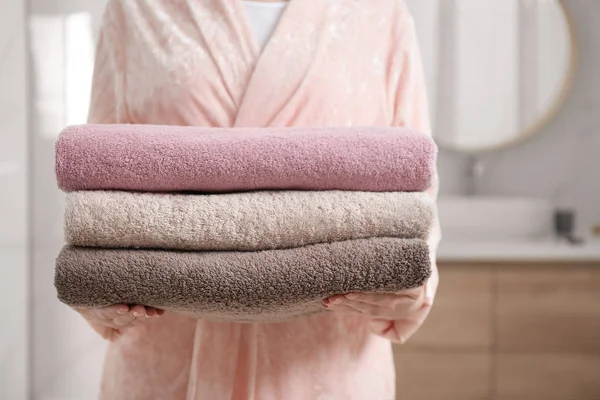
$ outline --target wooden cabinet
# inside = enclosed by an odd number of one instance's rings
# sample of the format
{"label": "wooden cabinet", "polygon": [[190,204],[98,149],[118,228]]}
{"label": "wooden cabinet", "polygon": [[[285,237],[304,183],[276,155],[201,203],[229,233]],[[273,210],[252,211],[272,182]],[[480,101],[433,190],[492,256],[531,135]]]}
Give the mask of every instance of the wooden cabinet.
{"label": "wooden cabinet", "polygon": [[498,268],[496,317],[497,321],[497,398],[501,400],[538,399],[556,400],[571,399],[591,400],[600,399],[600,266],[570,266],[566,265],[544,266],[524,266]]}
{"label": "wooden cabinet", "polygon": [[491,269],[477,266],[440,267],[440,283],[434,305],[427,319],[419,331],[402,349],[413,350],[466,351],[487,352],[492,343],[492,291],[493,285]]}
{"label": "wooden cabinet", "polygon": [[397,399],[410,400],[484,400],[488,399],[490,384],[490,357],[489,353],[467,353],[457,352],[451,353],[433,352],[397,353]]}
{"label": "wooden cabinet", "polygon": [[476,399],[513,400],[600,400],[600,265],[470,264],[442,264],[440,268],[440,284],[435,304],[429,317],[421,329],[407,344],[394,346],[397,374],[397,400]]}
{"label": "wooden cabinet", "polygon": [[404,400],[464,400],[487,399],[489,394],[491,363],[490,355],[493,341],[492,318],[493,270],[479,266],[449,266],[440,268],[440,283],[434,305],[428,318],[417,334],[404,345],[394,347],[397,375],[397,398]]}
{"label": "wooden cabinet", "polygon": [[600,399],[600,354],[549,353],[509,354],[500,353],[497,357],[497,393],[496,400],[593,400]]}
{"label": "wooden cabinet", "polygon": [[497,316],[497,345],[500,352],[522,353],[520,352],[581,353],[600,352],[600,267],[572,266],[522,266],[499,268],[498,273]]}

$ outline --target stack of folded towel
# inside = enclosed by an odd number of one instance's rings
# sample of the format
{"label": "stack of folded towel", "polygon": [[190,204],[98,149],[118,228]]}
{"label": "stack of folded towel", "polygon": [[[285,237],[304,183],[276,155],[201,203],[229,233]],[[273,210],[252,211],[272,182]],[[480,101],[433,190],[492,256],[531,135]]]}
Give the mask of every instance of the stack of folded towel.
{"label": "stack of folded towel", "polygon": [[74,307],[98,307],[121,303],[145,305],[194,316],[240,321],[276,321],[322,311],[321,299],[346,292],[394,292],[423,285],[431,273],[427,239],[434,219],[435,206],[426,193],[434,175],[437,148],[428,136],[400,128],[215,128],[138,125],[80,125],[63,130],[56,146],[56,173],[59,187],[67,193],[65,236],[67,243],[56,260],[55,284],[60,300]]}

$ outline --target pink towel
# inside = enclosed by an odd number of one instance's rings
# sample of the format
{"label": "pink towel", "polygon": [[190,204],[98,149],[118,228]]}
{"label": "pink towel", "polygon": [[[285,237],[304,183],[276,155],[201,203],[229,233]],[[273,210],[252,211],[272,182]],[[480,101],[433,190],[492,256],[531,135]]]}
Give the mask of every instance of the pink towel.
{"label": "pink towel", "polygon": [[425,191],[430,185],[434,172],[437,149],[432,139],[425,135],[402,128],[378,127],[357,127],[219,128],[142,125],[81,125],[67,128],[61,134],[56,145],[56,173],[59,186],[64,191],[87,190],[123,190],[164,192],[168,191],[229,192],[273,189],[302,190],[355,190],[379,192],[384,191]]}

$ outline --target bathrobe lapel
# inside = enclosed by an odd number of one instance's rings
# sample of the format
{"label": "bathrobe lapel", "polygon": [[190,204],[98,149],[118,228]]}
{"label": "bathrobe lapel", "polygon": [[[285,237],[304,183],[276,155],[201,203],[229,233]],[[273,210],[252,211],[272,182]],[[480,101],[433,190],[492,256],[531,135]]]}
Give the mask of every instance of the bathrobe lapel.
{"label": "bathrobe lapel", "polygon": [[[272,36],[261,54],[249,26],[246,16],[241,9],[240,1],[232,0],[241,17],[240,22],[246,32],[245,39],[254,48],[257,55],[254,69],[251,74],[235,120],[235,126],[285,126],[294,124],[293,118],[300,110],[298,101],[301,97],[301,88],[309,77],[313,63],[318,58],[319,42],[327,17],[328,1],[318,0],[291,0],[283,14]],[[310,20],[310,24],[304,22]]]}
{"label": "bathrobe lapel", "polygon": [[240,106],[246,91],[247,86],[256,64],[258,53],[255,43],[249,40],[251,32],[246,24],[240,22],[245,20],[245,13],[240,0],[184,0],[187,11],[195,23],[198,34],[197,40],[210,59],[210,63],[215,67],[218,74],[218,80],[214,75],[199,77],[203,81],[213,79],[212,85],[223,87],[229,96],[236,113]]}
{"label": "bathrobe lapel", "polygon": [[[310,74],[315,61],[319,59],[320,43],[329,15],[330,1],[316,0],[291,0],[283,14],[270,40],[261,52],[242,4],[240,0],[209,0],[202,2],[204,7],[189,7],[189,11],[196,14],[196,20],[200,21],[204,19],[202,13],[211,13],[217,20],[215,24],[199,24],[198,29],[205,45],[219,71],[224,84],[237,107],[237,114],[234,119],[233,126],[285,126],[294,124],[294,116],[298,115],[302,89]],[[185,0],[189,3],[194,0]]]}
{"label": "bathrobe lapel", "polygon": [[124,107],[118,114],[125,116],[117,120],[133,123],[215,126],[226,127],[388,125],[392,123],[396,102],[396,86],[402,72],[402,52],[394,51],[394,33],[393,14],[382,13],[382,3],[351,0],[290,0],[270,40],[261,53],[253,33],[241,0],[128,0],[116,3],[115,7],[132,29],[114,63],[125,67],[119,84],[123,87]]}
{"label": "bathrobe lapel", "polygon": [[[391,123],[393,101],[388,96],[390,72],[394,67],[389,57],[391,46],[389,40],[392,15],[381,15],[382,6],[376,2],[349,0],[291,0],[274,33],[261,55],[257,55],[235,118],[234,126],[318,126],[387,125]],[[239,18],[238,23],[245,34],[243,38],[246,47],[252,47],[259,54],[240,0],[231,0],[231,9]]]}

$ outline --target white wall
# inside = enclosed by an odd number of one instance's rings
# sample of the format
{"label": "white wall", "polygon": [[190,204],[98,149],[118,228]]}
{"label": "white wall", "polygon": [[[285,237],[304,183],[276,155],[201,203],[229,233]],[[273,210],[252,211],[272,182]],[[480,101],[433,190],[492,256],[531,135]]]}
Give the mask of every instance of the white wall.
{"label": "white wall", "polygon": [[27,368],[28,350],[27,254],[26,243],[27,221],[27,105],[25,14],[24,0],[12,0],[9,5],[7,1],[0,3],[0,316],[0,399],[22,400],[27,398],[28,377]]}
{"label": "white wall", "polygon": [[[534,138],[520,146],[505,151],[488,154],[482,157],[486,170],[480,189],[480,193],[493,195],[504,194],[532,195],[548,197],[559,206],[574,208],[578,213],[578,225],[581,234],[588,234],[591,226],[600,223],[600,82],[599,76],[600,67],[600,26],[597,22],[600,11],[600,0],[567,0],[567,4],[573,15],[579,50],[579,61],[571,94],[566,103],[555,118]],[[447,176],[447,181],[456,183],[457,176]]]}
{"label": "white wall", "polygon": [[454,2],[454,19],[456,48],[452,60],[455,64],[455,86],[453,102],[456,108],[454,132],[451,142],[460,146],[475,147],[511,138],[513,132],[519,131],[518,120],[519,95],[518,76],[518,22],[519,4],[517,0],[507,0],[491,2],[478,0],[459,0]]}
{"label": "white wall", "polygon": [[[92,27],[97,26],[103,7],[101,0],[75,1],[63,0],[57,1],[31,0],[30,27],[34,94],[32,116],[33,123],[32,140],[32,166],[33,172],[32,195],[32,222],[34,250],[32,256],[33,280],[33,342],[32,391],[35,400],[83,400],[96,399],[106,343],[97,336],[79,315],[58,301],[53,283],[53,262],[63,244],[62,228],[63,224],[64,196],[56,186],[54,172],[54,145],[56,137],[66,125],[81,123],[86,121],[94,48]],[[78,87],[84,90],[72,90]]]}
{"label": "white wall", "polygon": [[[597,75],[600,70],[600,26],[596,21],[600,11],[600,0],[565,0],[573,16],[579,51],[579,60],[571,93],[558,115],[532,139],[516,147],[478,156],[484,167],[484,173],[477,187],[477,195],[526,195],[548,197],[558,206],[574,208],[578,213],[578,226],[581,234],[588,234],[593,224],[600,224],[600,143],[600,80]],[[440,175],[440,195],[456,195],[464,193],[467,187],[467,171],[469,156],[441,148],[438,163]],[[446,0],[407,0],[409,7],[421,13],[434,3]],[[542,48],[540,63],[556,63]],[[545,82],[552,78],[545,74],[538,77]],[[543,2],[539,2],[540,12],[547,12]],[[422,46],[429,46],[430,40],[426,37]],[[554,41],[554,46],[563,46],[564,43]],[[439,89],[428,92],[440,94]],[[545,32],[546,27],[540,26],[540,31]],[[431,51],[426,49],[423,58]],[[540,82],[539,86],[549,88]],[[462,0],[447,0],[457,2]]]}
{"label": "white wall", "polygon": [[6,244],[22,244],[26,236],[25,214],[26,208],[25,194],[26,170],[26,125],[27,120],[26,109],[26,58],[24,12],[24,0],[18,0],[9,6],[4,3],[0,3],[0,147],[0,182],[1,186],[0,242]]}

